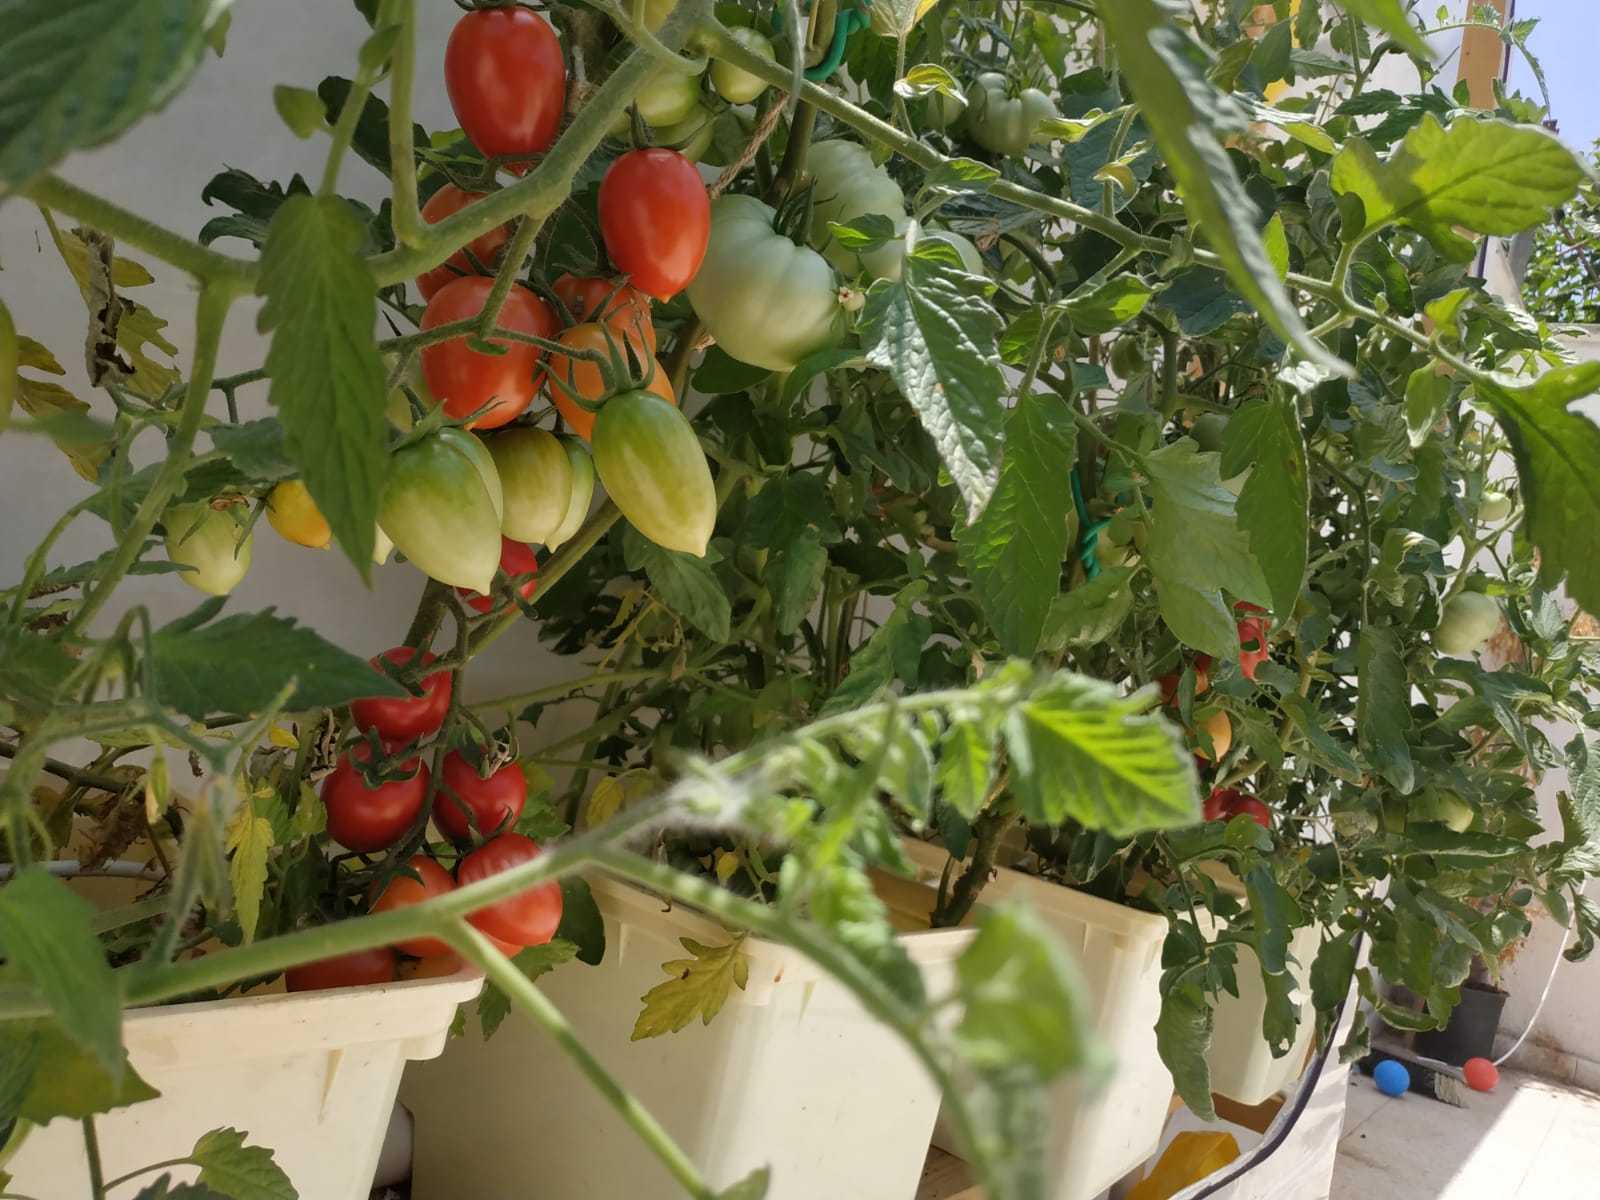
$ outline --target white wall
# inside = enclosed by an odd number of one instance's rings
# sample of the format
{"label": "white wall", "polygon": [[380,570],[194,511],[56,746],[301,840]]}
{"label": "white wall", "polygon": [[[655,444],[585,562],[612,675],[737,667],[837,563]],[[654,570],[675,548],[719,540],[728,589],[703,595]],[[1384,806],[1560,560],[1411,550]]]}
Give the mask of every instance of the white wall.
{"label": "white wall", "polygon": [[[236,6],[225,57],[208,57],[186,89],[165,111],[146,118],[112,146],[71,157],[60,173],[190,237],[222,209],[201,204],[201,188],[224,165],[243,169],[263,180],[285,181],[297,170],[315,183],[324,160],[326,136],[299,141],[277,120],[270,97],[275,83],[314,87],[327,74],[351,75],[357,50],[368,30],[349,0],[275,0]],[[229,611],[252,611],[272,604],[356,652],[374,653],[402,640],[423,583],[412,567],[392,563],[376,572],[370,593],[338,552],[314,552],[284,542],[261,521],[256,532],[253,567],[230,601]],[[87,312],[35,208],[15,197],[0,206],[0,292],[21,331],[48,345],[70,373],[65,383],[103,415],[110,414],[110,399],[88,389],[81,360]],[[0,580],[20,578],[25,557],[63,510],[91,489],[43,438],[0,436]],[[540,649],[530,624],[523,623],[486,653],[471,671],[471,692],[480,697],[504,694],[584,673]],[[430,130],[455,126],[440,74],[444,42],[460,11],[452,3],[421,3],[414,117]],[[168,333],[181,348],[184,373],[192,340],[194,291],[188,279],[130,248],[122,248],[154,271],[158,281],[128,294],[170,321]],[[119,610],[145,603],[159,622],[185,611],[203,598],[171,575],[128,578],[99,627],[113,624]],[[267,344],[255,331],[256,302],[236,304],[228,321],[219,375],[261,364]],[[110,547],[110,528],[93,516],[83,516],[50,556],[52,565],[89,559]],[[387,179],[352,154],[345,161],[342,190],[376,204],[387,194]],[[245,417],[267,413],[264,384],[240,394]],[[147,434],[141,464],[159,455],[159,439]],[[217,246],[236,254],[254,253],[247,243],[229,239]]]}

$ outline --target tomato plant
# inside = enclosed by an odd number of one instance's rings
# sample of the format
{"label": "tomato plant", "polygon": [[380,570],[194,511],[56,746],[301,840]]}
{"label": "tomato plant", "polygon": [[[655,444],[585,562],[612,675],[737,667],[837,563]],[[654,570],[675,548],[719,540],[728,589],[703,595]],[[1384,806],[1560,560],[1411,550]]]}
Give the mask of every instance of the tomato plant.
{"label": "tomato plant", "polygon": [[[467,334],[428,346],[422,352],[422,370],[428,388],[452,418],[473,417],[467,428],[493,429],[512,421],[527,408],[538,388],[537,366],[545,351],[530,343],[491,339],[490,344],[503,352],[491,354],[471,348]],[[492,286],[490,278],[466,275],[442,286],[429,301],[420,323],[423,331],[481,315]],[[553,337],[558,327],[550,305],[519,285],[512,286],[498,320],[500,327],[545,338]]]}
{"label": "tomato plant", "polygon": [[[553,937],[561,921],[563,901],[559,884],[552,881],[536,885],[470,914],[469,921],[490,936],[520,946],[544,945]],[[541,852],[539,846],[529,838],[513,832],[500,834],[462,859],[457,869],[457,883],[464,887],[491,878],[495,875],[536,859]]]}
{"label": "tomato plant", "polygon": [[631,151],[614,160],[604,176],[599,193],[599,217],[606,250],[617,269],[628,277],[633,286],[658,299],[666,301],[684,289],[695,277],[706,254],[710,223],[710,202],[696,166],[675,151],[657,148]]}
{"label": "tomato plant", "polygon": [[510,829],[521,815],[527,799],[527,782],[520,766],[517,762],[504,763],[486,776],[459,751],[450,751],[442,761],[439,786],[432,809],[434,822],[445,835],[458,842],[470,842]]}
{"label": "tomato plant", "polygon": [[524,158],[547,151],[559,126],[566,99],[566,67],[561,45],[545,18],[519,5],[477,9],[460,17],[449,38],[444,55],[444,78],[450,101],[461,127],[479,150],[488,157]]}
{"label": "tomato plant", "polygon": [[[440,671],[424,676],[421,682],[422,694],[413,698],[397,699],[382,697],[353,700],[350,707],[353,721],[360,730],[375,732],[388,743],[399,746],[430,736],[441,728],[451,703],[452,681],[448,671]],[[385,662],[395,667],[405,667],[415,658],[416,650],[408,646],[400,646],[385,651],[371,660],[373,666],[380,669]],[[424,666],[435,661],[435,655],[426,651],[421,658]]]}

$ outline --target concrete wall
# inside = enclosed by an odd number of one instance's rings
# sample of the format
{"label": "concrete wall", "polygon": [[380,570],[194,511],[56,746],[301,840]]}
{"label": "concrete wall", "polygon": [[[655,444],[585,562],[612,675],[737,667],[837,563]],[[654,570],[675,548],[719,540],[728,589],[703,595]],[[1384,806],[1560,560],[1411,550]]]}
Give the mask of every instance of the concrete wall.
{"label": "concrete wall", "polygon": [[[66,177],[191,237],[221,209],[201,204],[200,190],[224,165],[243,169],[263,180],[286,181],[295,171],[317,180],[328,144],[325,135],[300,142],[277,118],[271,100],[275,83],[314,87],[326,74],[350,75],[367,28],[348,0],[278,0],[236,6],[226,56],[207,58],[190,84],[167,109],[138,123],[119,143],[73,156],[61,170]],[[357,652],[373,653],[401,641],[423,583],[414,568],[393,563],[377,571],[369,592],[338,553],[309,551],[284,542],[262,522],[256,532],[253,567],[229,603],[229,611],[251,611],[272,605]],[[35,208],[19,198],[0,204],[0,291],[20,330],[49,346],[70,373],[64,383],[106,416],[110,399],[87,388],[82,363],[86,310]],[[0,522],[0,580],[18,579],[26,556],[62,511],[91,490],[46,440],[13,434],[0,438],[0,484],[5,516]],[[541,650],[530,624],[524,624],[497,643],[472,669],[471,692],[484,698],[555,681],[584,671]],[[455,126],[441,77],[444,42],[460,11],[450,3],[421,4],[415,118],[431,130]],[[156,274],[156,282],[128,293],[169,322],[168,335],[180,348],[185,373],[192,340],[194,292],[187,278],[128,248]],[[99,626],[105,629],[130,604],[148,605],[156,621],[168,620],[203,598],[171,575],[128,579]],[[219,374],[249,369],[262,363],[267,343],[255,331],[257,303],[236,304],[228,322]],[[110,527],[86,515],[61,540],[50,561],[57,565],[89,559],[110,547]],[[342,190],[376,204],[388,193],[387,179],[351,154],[345,161]],[[245,416],[267,413],[264,384],[240,393]],[[137,450],[141,464],[160,456],[159,438],[147,434]],[[217,248],[249,253],[248,244],[224,240]]]}

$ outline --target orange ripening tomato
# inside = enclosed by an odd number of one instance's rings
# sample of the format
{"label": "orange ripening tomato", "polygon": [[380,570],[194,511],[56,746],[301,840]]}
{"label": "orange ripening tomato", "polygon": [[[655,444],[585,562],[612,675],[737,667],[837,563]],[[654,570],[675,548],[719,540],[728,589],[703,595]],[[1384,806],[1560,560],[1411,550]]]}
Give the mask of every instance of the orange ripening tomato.
{"label": "orange ripening tomato", "polygon": [[[551,380],[548,384],[552,402],[573,432],[588,442],[591,437],[596,414],[584,410],[554,381],[559,380],[587,401],[598,402],[607,395],[606,382],[600,365],[588,360],[551,353],[548,364]],[[613,332],[609,340],[605,328],[598,324],[591,322],[573,326],[559,334],[557,340],[564,345],[609,356],[613,345],[621,354],[622,342]],[[665,370],[656,362],[647,389],[676,406],[676,398]],[[636,381],[629,379],[612,379],[614,391],[630,390]]]}
{"label": "orange ripening tomato", "polygon": [[637,288],[622,281],[593,276],[581,277],[566,273],[553,282],[552,290],[570,312],[575,323],[602,321],[627,342],[636,357],[654,356],[658,344],[653,323],[650,298]]}
{"label": "orange ripening tomato", "polygon": [[[428,300],[449,282],[461,276],[479,274],[479,267],[492,270],[496,256],[511,238],[511,225],[503,224],[476,238],[463,250],[458,250],[443,264],[418,276],[415,281],[423,299]],[[448,182],[436,191],[421,208],[421,217],[429,224],[437,223],[484,197],[483,193],[470,193]]]}
{"label": "orange ripening tomato", "polygon": [[[378,913],[409,907],[454,890],[454,880],[444,868],[425,854],[411,856],[407,866],[417,877],[397,873],[371,906],[371,912]],[[450,947],[440,939],[423,936],[394,943],[394,948],[413,956],[424,958],[450,953]]]}
{"label": "orange ripening tomato", "polygon": [[[426,346],[421,352],[423,376],[429,390],[443,405],[448,416],[460,419],[481,409],[485,410],[466,427],[473,429],[491,429],[510,423],[528,407],[540,383],[538,367],[544,349],[528,343],[491,338],[492,344],[506,349],[499,355],[481,353],[468,345],[469,335],[463,335]],[[443,286],[429,302],[419,325],[424,331],[480,315],[494,282],[487,277],[463,276]],[[503,328],[547,338],[553,337],[558,325],[549,304],[518,284],[512,286],[496,323]]]}

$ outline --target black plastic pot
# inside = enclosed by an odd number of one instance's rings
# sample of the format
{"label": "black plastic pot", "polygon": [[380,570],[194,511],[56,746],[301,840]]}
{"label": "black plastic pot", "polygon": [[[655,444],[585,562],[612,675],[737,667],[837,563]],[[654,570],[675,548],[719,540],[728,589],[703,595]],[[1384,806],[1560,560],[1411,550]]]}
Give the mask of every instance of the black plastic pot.
{"label": "black plastic pot", "polygon": [[1460,1001],[1445,1028],[1415,1034],[1414,1047],[1419,1054],[1457,1066],[1474,1057],[1492,1057],[1493,1041],[1508,996],[1507,992],[1484,983],[1469,981],[1462,985]]}

